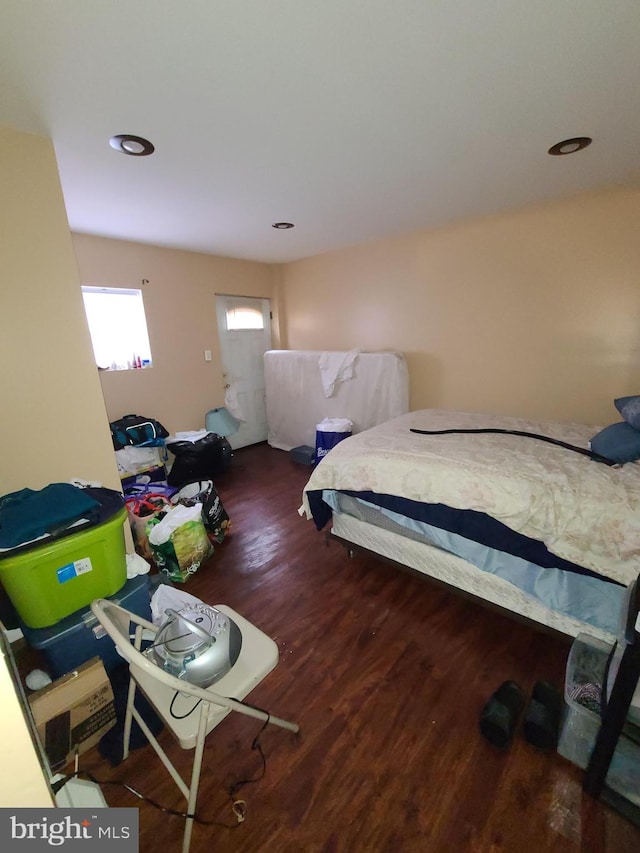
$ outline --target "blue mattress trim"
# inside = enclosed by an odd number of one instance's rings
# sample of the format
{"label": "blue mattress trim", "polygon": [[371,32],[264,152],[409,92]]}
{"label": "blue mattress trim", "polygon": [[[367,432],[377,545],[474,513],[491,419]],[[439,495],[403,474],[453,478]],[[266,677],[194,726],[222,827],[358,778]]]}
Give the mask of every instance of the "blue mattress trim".
{"label": "blue mattress trim", "polygon": [[[473,510],[455,509],[442,504],[427,504],[399,497],[366,491],[339,490],[341,494],[360,499],[386,510],[464,537],[492,549],[523,559],[540,567],[560,569],[606,582],[621,587],[625,586],[612,579],[604,577],[596,572],[561,558],[551,553],[543,542],[525,536],[512,530],[501,522],[483,513]],[[323,499],[322,489],[306,493],[314,522],[318,530],[323,529],[332,516],[332,509]]]}
{"label": "blue mattress trim", "polygon": [[[483,571],[506,580],[550,609],[574,618],[614,634],[618,627],[625,588],[615,583],[608,583],[606,578],[599,576],[594,577],[557,567],[541,567],[525,559],[491,548],[460,535],[407,517],[357,498],[353,499],[358,506],[376,515],[381,515],[400,527],[417,534],[424,541],[460,557]],[[324,499],[330,502],[335,511],[351,513],[349,509],[342,509],[338,502],[339,495],[333,491],[327,491]]]}

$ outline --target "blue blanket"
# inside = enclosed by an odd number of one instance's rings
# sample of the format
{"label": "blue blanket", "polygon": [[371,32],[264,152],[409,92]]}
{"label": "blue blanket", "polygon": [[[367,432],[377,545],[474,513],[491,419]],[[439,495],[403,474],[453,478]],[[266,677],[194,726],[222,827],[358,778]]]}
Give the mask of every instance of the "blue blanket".
{"label": "blue blanket", "polygon": [[0,500],[0,548],[5,549],[14,548],[48,534],[58,534],[83,517],[92,520],[97,519],[100,507],[100,502],[80,488],[67,483],[53,483],[40,490],[25,489],[5,495]]}

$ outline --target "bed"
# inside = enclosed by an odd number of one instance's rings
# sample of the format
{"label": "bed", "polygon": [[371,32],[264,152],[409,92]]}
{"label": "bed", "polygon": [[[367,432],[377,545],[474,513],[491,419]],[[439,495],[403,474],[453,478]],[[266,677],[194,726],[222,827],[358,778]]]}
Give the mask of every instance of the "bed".
{"label": "bed", "polygon": [[640,462],[611,467],[572,450],[534,438],[507,433],[423,435],[410,430],[506,429],[542,435],[585,449],[598,427],[429,409],[407,413],[341,441],[315,468],[304,489],[301,512],[350,548],[364,549],[553,631],[574,637],[583,630],[610,643],[615,637],[625,589],[637,577],[640,569]]}

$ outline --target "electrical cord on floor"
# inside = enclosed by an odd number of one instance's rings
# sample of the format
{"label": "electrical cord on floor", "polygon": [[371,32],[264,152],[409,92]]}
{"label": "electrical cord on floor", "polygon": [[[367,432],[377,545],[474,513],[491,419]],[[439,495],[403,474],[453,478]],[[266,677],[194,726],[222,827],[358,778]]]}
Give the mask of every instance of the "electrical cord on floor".
{"label": "electrical cord on floor", "polygon": [[[186,819],[191,817],[197,823],[229,829],[236,829],[246,818],[246,801],[242,799],[237,799],[236,794],[246,785],[260,781],[266,775],[266,758],[260,744],[260,737],[270,720],[270,713],[245,701],[235,700],[241,704],[266,714],[267,718],[253,739],[251,747],[252,751],[257,751],[260,756],[262,765],[258,775],[251,778],[238,780],[226,789],[232,802],[232,810],[237,822],[233,824],[224,823],[220,821],[206,820],[198,815],[173,809],[166,807],[149,797],[141,793],[127,783],[121,780],[99,780],[89,772],[76,769],[74,773],[67,775],[52,785],[52,789],[55,795],[68,781],[74,778],[85,779],[100,786],[107,785],[113,785],[123,787],[138,798],[143,800],[164,813]],[[193,712],[202,699],[183,717],[177,717],[171,709],[171,714],[177,719],[183,719]],[[171,708],[178,694],[177,690],[172,702]]]}
{"label": "electrical cord on floor", "polygon": [[[247,779],[239,780],[228,788],[228,792],[230,797],[233,801],[236,794],[241,788],[248,784],[260,781],[266,775],[266,758],[259,741],[260,737],[270,720],[269,712],[263,711],[267,714],[267,718],[254,738],[251,747],[252,751],[257,751],[261,758],[262,766],[258,776]],[[256,710],[263,710],[247,703],[241,703]]]}
{"label": "electrical cord on floor", "polygon": [[238,818],[236,824],[227,824],[219,821],[207,820],[195,814],[191,815],[186,812],[166,807],[146,795],[143,794],[124,781],[120,780],[101,780],[88,771],[79,770],[57,781],[52,787],[55,793],[73,778],[85,779],[100,786],[112,785],[122,787],[140,799],[148,803],[153,807],[167,814],[184,818],[192,817],[196,823],[212,826],[217,826],[228,829],[236,829],[245,817]]}
{"label": "electrical cord on floor", "polygon": [[[269,712],[252,704],[245,701],[234,699],[240,704],[262,712],[268,716],[252,742],[251,750],[259,752],[262,764],[261,770],[257,776],[247,779],[240,780],[229,786],[228,791],[232,804],[232,809],[239,823],[245,820],[246,807],[246,801],[237,799],[236,795],[240,789],[246,785],[260,781],[264,776],[266,772],[266,759],[259,741],[260,737],[270,720],[270,716]],[[198,706],[203,699],[199,699],[187,713],[183,715],[178,715],[173,711],[174,704],[179,694],[177,690],[171,701],[169,709],[171,716],[175,719],[184,719],[190,715]]]}

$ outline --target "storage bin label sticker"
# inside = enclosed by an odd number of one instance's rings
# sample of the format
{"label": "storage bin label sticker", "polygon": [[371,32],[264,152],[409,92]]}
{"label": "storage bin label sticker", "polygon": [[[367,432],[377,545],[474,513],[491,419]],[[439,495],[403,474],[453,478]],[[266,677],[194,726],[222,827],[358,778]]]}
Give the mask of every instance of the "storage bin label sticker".
{"label": "storage bin label sticker", "polygon": [[78,576],[86,573],[92,571],[91,559],[86,557],[67,564],[57,569],[58,582],[61,584],[66,582]]}

